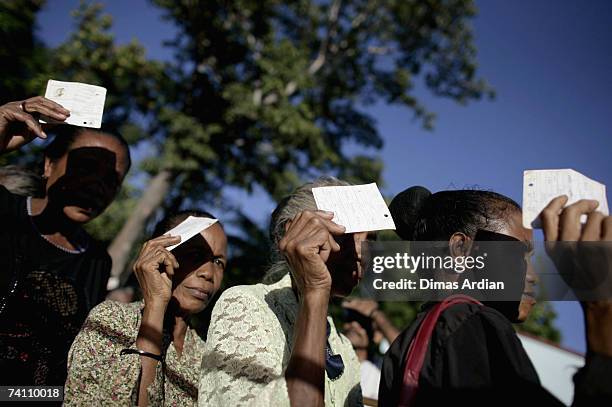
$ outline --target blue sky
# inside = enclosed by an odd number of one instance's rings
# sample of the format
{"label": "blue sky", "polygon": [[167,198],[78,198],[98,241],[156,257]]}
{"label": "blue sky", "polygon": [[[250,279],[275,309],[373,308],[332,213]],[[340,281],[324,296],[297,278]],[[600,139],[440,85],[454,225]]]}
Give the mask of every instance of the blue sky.
{"label": "blue sky", "polygon": [[[424,131],[406,109],[381,105],[367,108],[377,121],[378,128],[384,140],[384,148],[378,152],[385,163],[383,194],[392,195],[411,185],[423,185],[434,191],[451,188],[476,187],[495,190],[522,202],[522,170],[545,168],[573,168],[607,185],[612,185],[612,104],[610,100],[612,93],[612,1],[512,1],[476,1],[480,13],[473,23],[478,52],[479,74],[490,82],[498,94],[493,101],[485,100],[461,106],[452,101],[436,98],[419,88],[417,95],[438,116],[434,131]],[[164,59],[171,55],[161,42],[173,37],[173,28],[161,20],[159,11],[144,0],[120,1],[105,1],[107,11],[114,16],[114,33],[119,44],[135,38],[145,45],[149,58]],[[56,45],[66,38],[72,27],[69,12],[78,5],[78,0],[49,0],[39,17],[39,35],[50,45]],[[578,303],[554,303],[559,315],[557,323],[563,332],[563,345],[584,352],[582,317]],[[237,193],[252,215],[264,222],[274,204],[259,193],[250,198]]]}

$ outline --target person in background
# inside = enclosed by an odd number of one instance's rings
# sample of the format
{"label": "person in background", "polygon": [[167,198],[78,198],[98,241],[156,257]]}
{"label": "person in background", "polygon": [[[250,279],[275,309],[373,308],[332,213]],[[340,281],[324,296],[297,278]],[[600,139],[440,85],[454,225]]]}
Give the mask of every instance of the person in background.
{"label": "person in background", "polygon": [[93,309],[71,347],[68,360],[68,378],[66,382],[64,405],[158,405],[187,406],[196,404],[200,366],[205,340],[199,336],[191,323],[191,319],[204,310],[220,287],[227,262],[227,238],[221,224],[217,222],[171,251],[166,247],[180,243],[180,237],[163,234],[185,220],[188,216],[214,218],[210,213],[194,210],[186,210],[168,216],[157,225],[152,239],[145,243],[133,267],[143,293],[143,300],[128,304],[107,300]]}
{"label": "person in background", "polygon": [[0,168],[0,185],[4,186],[9,192],[16,195],[39,197],[42,193],[42,188],[43,184],[42,179],[38,174],[20,167],[12,165],[8,165]]}
{"label": "person in background", "polygon": [[[66,359],[69,347],[90,310],[104,299],[112,261],[104,248],[84,231],[82,225],[97,217],[113,201],[130,166],[129,148],[120,135],[104,130],[95,130],[58,124],[55,128],[56,137],[44,149],[43,187],[40,196],[21,196],[0,185],[0,321],[0,385],[63,385],[66,377]],[[71,113],[51,100],[40,96],[0,106],[0,153],[18,149],[35,138],[48,138],[37,120],[40,114],[62,123]]]}
{"label": "person in background", "polygon": [[383,338],[391,343],[398,336],[399,332],[387,318],[383,311],[379,309],[377,302],[371,299],[353,298],[347,298],[342,304],[345,310],[345,323],[343,327],[343,331],[345,335],[351,342],[360,362],[361,386],[364,402],[368,399],[377,400],[380,378],[380,368],[374,359],[373,350],[373,345],[380,345],[374,342],[374,335],[378,332]]}
{"label": "person in background", "polygon": [[345,228],[332,222],[333,213],[318,211],[312,192],[313,187],[349,185],[332,177],[325,177],[302,186],[280,202],[273,213],[270,228],[274,263],[268,272],[275,275],[276,283],[232,287],[222,294],[213,311],[203,358],[198,402],[200,406],[218,405],[285,406],[360,405],[362,400],[359,382],[359,363],[349,340],[337,331],[332,320],[328,315],[328,304],[331,297],[346,297],[358,283],[362,274],[360,262],[361,242],[368,238],[368,233],[344,234]]}
{"label": "person in background", "polygon": [[[460,303],[447,308],[436,322],[426,353],[414,399],[406,398],[404,372],[409,347],[420,324],[434,303],[426,303],[414,323],[400,334],[385,356],[382,367],[379,394],[379,406],[395,406],[405,403],[416,406],[444,405],[448,403],[464,405],[489,405],[498,401],[517,406],[526,402],[540,406],[559,406],[564,405],[541,386],[538,376],[512,325],[527,318],[535,302],[533,294],[535,281],[530,261],[533,235],[533,231],[523,227],[521,207],[509,198],[493,192],[470,190],[443,191],[432,194],[423,187],[412,187],[397,196],[389,206],[399,234],[404,240],[448,242],[448,252],[455,256],[465,256],[478,233],[487,233],[489,240],[521,242],[524,248],[520,262],[526,269],[508,270],[521,277],[524,285],[522,296],[515,301],[479,304],[473,303]],[[612,394],[609,382],[612,372],[612,300],[582,304],[585,314],[588,349],[585,366],[575,375],[575,405],[612,405]],[[568,197],[559,197],[551,202],[541,215],[545,238],[550,243],[558,240],[575,241],[581,240],[612,241],[612,219],[595,212],[596,201],[579,201],[563,210]],[[588,216],[587,225],[582,229],[579,217],[584,214]],[[608,258],[612,257],[608,247]]]}

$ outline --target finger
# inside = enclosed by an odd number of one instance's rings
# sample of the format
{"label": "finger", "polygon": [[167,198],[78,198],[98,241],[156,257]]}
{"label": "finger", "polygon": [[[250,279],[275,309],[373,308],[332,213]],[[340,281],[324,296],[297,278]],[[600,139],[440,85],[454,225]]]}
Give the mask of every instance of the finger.
{"label": "finger", "polygon": [[603,219],[602,223],[601,240],[604,241],[612,241],[612,216],[607,216]]}
{"label": "finger", "polygon": [[559,223],[559,216],[569,197],[563,195],[553,199],[543,210],[540,215],[545,240],[550,241],[555,241],[558,239]]}
{"label": "finger", "polygon": [[149,249],[154,248],[163,248],[171,246],[180,243],[182,237],[178,236],[163,235],[158,237],[157,237],[146,242],[145,244]]}
{"label": "finger", "polygon": [[172,276],[170,276],[165,272],[161,272],[160,275],[162,279],[165,283],[166,284],[171,286],[172,284]]}
{"label": "finger", "polygon": [[172,263],[174,269],[178,269],[179,267],[179,263],[174,254],[169,251],[167,251],[168,257]]}
{"label": "finger", "polygon": [[163,245],[163,247],[167,247],[172,246],[181,242],[182,239],[181,236],[168,236],[168,239],[164,240],[160,240],[159,243]]}
{"label": "finger", "polygon": [[318,211],[314,211],[314,213],[326,219],[332,220],[335,215],[334,212],[329,211],[317,210]]}
{"label": "finger", "polygon": [[174,275],[175,267],[174,263],[170,257],[165,254],[164,253],[163,259],[164,271],[171,279]]}
{"label": "finger", "polygon": [[66,116],[70,116],[70,111],[58,103],[52,100],[40,96],[35,98],[39,104],[44,106],[58,113]]}
{"label": "finger", "polygon": [[325,217],[320,216],[319,214],[315,214],[310,220],[309,223],[319,227],[322,226],[326,228],[331,234],[338,235],[344,234],[346,230],[345,226],[340,225]]}
{"label": "finger", "polygon": [[560,240],[565,241],[578,241],[580,237],[582,227],[580,221],[580,217],[584,214],[588,214],[594,211],[598,205],[598,202],[593,200],[580,200],[567,207],[562,211],[559,222],[559,230]]}
{"label": "finger", "polygon": [[602,222],[605,216],[600,212],[596,211],[588,215],[587,221],[582,231],[582,235],[580,238],[581,241],[599,241],[601,236]]}
{"label": "finger", "polygon": [[279,243],[279,248],[282,252],[286,250],[289,242],[294,242],[298,240],[305,225],[306,225],[309,216],[305,215],[305,211],[299,213],[291,220],[287,223],[285,234]]}
{"label": "finger", "polygon": [[34,113],[38,113],[43,115],[49,118],[59,121],[63,121],[67,119],[68,115],[64,113],[61,113],[41,103],[33,104],[24,103],[24,107],[26,108],[26,112],[31,114]]}
{"label": "finger", "polygon": [[171,258],[171,254],[163,249],[159,249],[153,258],[155,263],[154,269],[160,272],[165,272],[170,276],[174,276],[174,263]]}
{"label": "finger", "polygon": [[337,252],[341,250],[341,246],[337,242],[331,234],[328,234],[328,241],[332,252]]}
{"label": "finger", "polygon": [[45,139],[47,136],[41,128],[37,121],[29,114],[24,112],[18,108],[12,108],[7,111],[7,119],[11,121],[19,121],[25,124],[28,128],[31,131],[37,136],[43,139]]}

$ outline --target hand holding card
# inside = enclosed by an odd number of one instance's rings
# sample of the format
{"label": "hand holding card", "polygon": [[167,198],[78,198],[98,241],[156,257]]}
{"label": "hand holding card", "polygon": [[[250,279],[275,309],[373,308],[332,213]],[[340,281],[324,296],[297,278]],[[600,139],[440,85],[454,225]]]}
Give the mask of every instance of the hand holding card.
{"label": "hand holding card", "polygon": [[[47,86],[45,97],[59,104],[70,111],[70,117],[67,118],[64,123],[78,126],[94,128],[100,128],[101,126],[105,100],[107,89],[102,87],[76,82],[68,82],[49,80]],[[56,123],[48,117],[43,116],[40,123]]]}
{"label": "hand holding card", "polygon": [[[597,210],[605,215],[609,214],[605,185],[591,179],[572,169],[556,169],[554,170],[530,170],[524,171],[523,192],[523,226],[527,228],[541,228],[539,216],[543,209],[555,198],[565,194],[568,198],[566,207],[582,199],[591,199],[599,202]],[[583,224],[586,220],[586,215],[580,219]]]}
{"label": "hand holding card", "polygon": [[165,234],[171,236],[180,236],[181,242],[167,247],[167,250],[171,251],[175,248],[186,242],[191,238],[214,224],[218,221],[217,219],[189,216],[188,218],[172,229]]}
{"label": "hand holding card", "polygon": [[375,182],[370,184],[346,186],[334,186],[313,188],[312,192],[318,209],[335,213],[335,215],[332,221],[347,228],[345,233],[351,233],[367,231],[373,231],[389,229],[395,230],[395,225],[388,208]]}

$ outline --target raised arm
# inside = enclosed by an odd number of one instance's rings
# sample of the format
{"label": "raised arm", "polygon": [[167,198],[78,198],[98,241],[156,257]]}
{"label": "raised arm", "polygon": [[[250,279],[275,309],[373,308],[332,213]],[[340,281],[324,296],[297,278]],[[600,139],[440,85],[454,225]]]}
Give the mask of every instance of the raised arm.
{"label": "raised arm", "polygon": [[[581,301],[584,316],[587,351],[585,366],[574,376],[575,386],[574,405],[612,405],[612,389],[609,385],[609,379],[612,374],[612,218],[596,211],[598,202],[590,200],[581,200],[565,208],[567,196],[560,196],[551,201],[541,214],[543,229],[546,241],[547,252],[558,268],[564,271],[564,276],[567,272],[582,285],[586,283],[598,291],[599,301]],[[580,247],[566,243],[557,244],[557,242],[601,242],[599,243],[581,243]],[[584,226],[579,222],[582,215],[587,215],[587,221]]]}
{"label": "raised arm", "polygon": [[332,280],[326,263],[332,251],[339,251],[340,247],[332,236],[344,233],[344,228],[332,222],[333,213],[304,211],[299,214],[288,224],[286,234],[279,244],[279,248],[285,255],[292,270],[295,283],[299,293],[299,309],[294,330],[294,340],[293,349],[285,375],[291,406],[323,406],[325,398],[325,364],[326,320]]}
{"label": "raised arm", "polygon": [[57,103],[43,97],[38,96],[21,101],[10,102],[4,105],[0,106],[0,153],[17,149],[33,140],[37,137],[45,139],[47,136],[38,120],[38,116],[42,114],[50,118],[61,122],[65,120],[70,116],[70,112]]}

